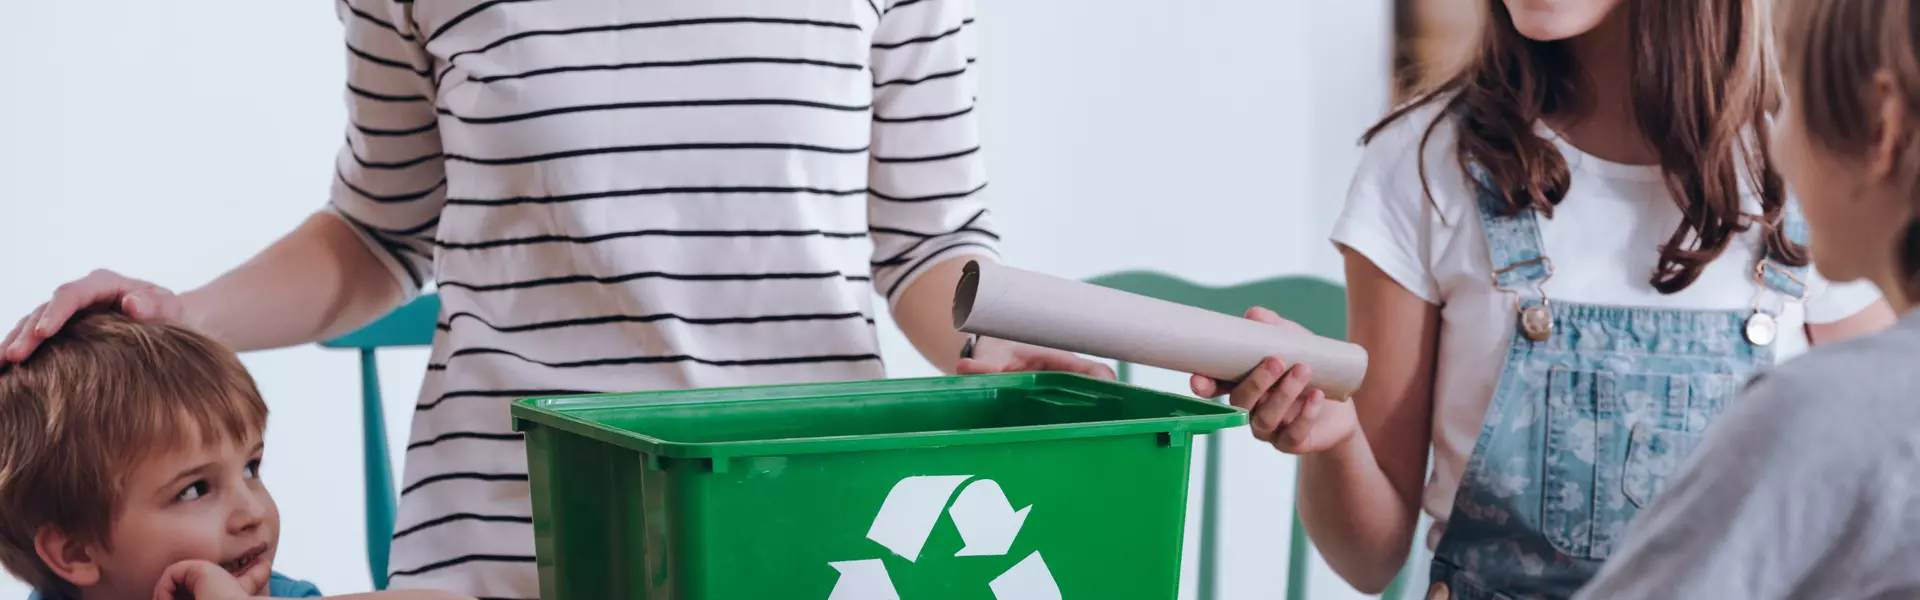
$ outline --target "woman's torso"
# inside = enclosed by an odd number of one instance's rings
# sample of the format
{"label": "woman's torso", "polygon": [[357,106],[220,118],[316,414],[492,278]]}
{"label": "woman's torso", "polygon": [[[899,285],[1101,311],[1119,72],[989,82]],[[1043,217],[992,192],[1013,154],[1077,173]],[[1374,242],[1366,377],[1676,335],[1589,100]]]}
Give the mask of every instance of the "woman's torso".
{"label": "woman's torso", "polygon": [[[874,272],[891,266],[875,254],[876,235],[923,239],[956,226],[982,228],[981,210],[970,204],[927,202],[894,216],[897,233],[884,233],[869,198],[871,160],[884,150],[874,125],[877,69],[868,68],[878,42],[879,7],[865,0],[829,2],[415,3],[410,15],[436,66],[437,125],[445,156],[446,206],[439,212],[432,266],[444,311],[412,427],[392,562],[397,587],[441,587],[479,596],[535,596],[524,452],[505,409],[512,398],[553,394],[756,385],[884,377],[873,320],[875,291],[897,293],[897,279],[876,285]],[[953,95],[932,90],[899,99],[893,112],[954,113]],[[978,176],[976,165],[923,161],[938,186],[950,186]],[[927,2],[927,24],[946,26],[949,9]],[[893,153],[929,152],[912,144],[895,139]]]}

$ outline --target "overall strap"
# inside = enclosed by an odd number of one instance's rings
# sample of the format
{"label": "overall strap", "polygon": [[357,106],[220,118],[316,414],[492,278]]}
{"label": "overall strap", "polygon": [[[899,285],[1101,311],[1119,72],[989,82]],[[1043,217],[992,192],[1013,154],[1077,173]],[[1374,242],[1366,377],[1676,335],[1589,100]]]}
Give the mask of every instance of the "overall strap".
{"label": "overall strap", "polygon": [[[1754,268],[1757,281],[1773,291],[1791,299],[1804,300],[1809,291],[1805,281],[1810,270],[1808,266],[1789,266],[1763,241],[1763,251]],[[1808,228],[1796,200],[1790,197],[1786,201],[1782,217],[1782,227],[1788,240],[1804,247],[1808,242]]]}
{"label": "overall strap", "polygon": [[1501,215],[1507,208],[1488,172],[1479,163],[1470,163],[1468,169],[1474,181],[1478,183],[1476,194],[1483,231],[1492,270],[1492,280],[1496,288],[1524,295],[1539,292],[1539,285],[1552,275],[1551,263],[1545,255],[1538,225],[1536,211],[1528,208],[1511,215]]}

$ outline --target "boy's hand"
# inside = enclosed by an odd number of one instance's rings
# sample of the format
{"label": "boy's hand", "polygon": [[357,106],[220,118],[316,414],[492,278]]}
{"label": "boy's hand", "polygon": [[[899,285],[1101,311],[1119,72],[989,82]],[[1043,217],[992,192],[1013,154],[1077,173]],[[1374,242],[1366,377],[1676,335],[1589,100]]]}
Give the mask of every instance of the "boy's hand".
{"label": "boy's hand", "polygon": [[254,596],[247,590],[260,588],[264,582],[242,582],[219,566],[205,560],[189,560],[176,563],[165,571],[156,586],[153,600],[250,600]]}

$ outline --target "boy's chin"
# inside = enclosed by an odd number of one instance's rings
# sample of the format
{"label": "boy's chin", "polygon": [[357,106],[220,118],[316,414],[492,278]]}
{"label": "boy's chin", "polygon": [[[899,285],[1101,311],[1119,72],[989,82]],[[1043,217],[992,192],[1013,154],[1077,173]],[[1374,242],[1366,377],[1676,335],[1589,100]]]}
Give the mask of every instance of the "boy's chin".
{"label": "boy's chin", "polygon": [[250,596],[266,596],[269,588],[275,554],[274,548],[269,545],[257,556],[252,558],[244,565],[234,565],[222,564],[223,567],[239,566],[237,570],[231,570],[227,571],[239,583],[239,587]]}

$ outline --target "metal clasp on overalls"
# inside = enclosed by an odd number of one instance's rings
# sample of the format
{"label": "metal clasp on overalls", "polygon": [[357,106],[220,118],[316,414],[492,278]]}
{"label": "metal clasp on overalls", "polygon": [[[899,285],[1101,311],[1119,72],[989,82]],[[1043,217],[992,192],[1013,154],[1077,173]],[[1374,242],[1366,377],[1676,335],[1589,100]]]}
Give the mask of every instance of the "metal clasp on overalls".
{"label": "metal clasp on overalls", "polygon": [[1794,301],[1804,302],[1810,294],[1810,289],[1805,282],[1788,270],[1780,267],[1769,258],[1763,258],[1754,265],[1753,278],[1758,288],[1753,299],[1753,313],[1746,321],[1744,327],[1744,335],[1749,342],[1758,346],[1767,346],[1774,342],[1778,335],[1778,322],[1775,314],[1767,312],[1761,305],[1761,299],[1768,291],[1779,292],[1765,281],[1765,272],[1770,269],[1784,276],[1800,286],[1801,294]]}
{"label": "metal clasp on overalls", "polygon": [[[1544,290],[1544,284],[1554,274],[1554,268],[1550,258],[1542,256],[1495,270],[1490,276],[1493,286],[1498,290],[1512,295],[1515,310],[1519,320],[1519,326],[1529,339],[1538,343],[1550,339],[1553,332],[1553,321],[1550,302]],[[1522,308],[1519,292],[1503,287],[1500,282],[1500,275],[1534,264],[1543,264],[1547,273],[1534,285],[1540,296],[1541,305]]]}

